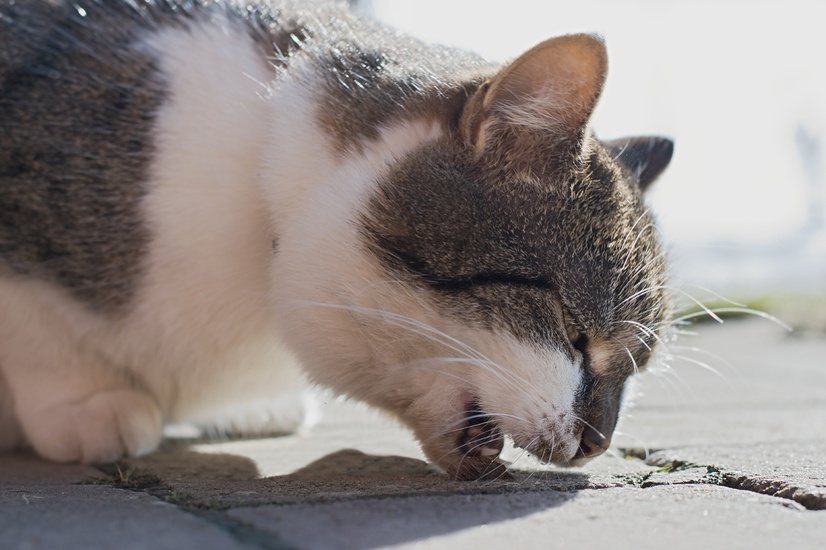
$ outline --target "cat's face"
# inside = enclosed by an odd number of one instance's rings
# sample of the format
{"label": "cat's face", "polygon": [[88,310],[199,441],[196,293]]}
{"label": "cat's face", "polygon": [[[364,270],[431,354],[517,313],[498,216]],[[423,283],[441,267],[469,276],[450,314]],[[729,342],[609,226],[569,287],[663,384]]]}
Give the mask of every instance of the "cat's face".
{"label": "cat's face", "polygon": [[604,81],[605,61],[603,44],[590,37],[574,36],[549,41],[527,53],[476,90],[463,107],[446,121],[440,136],[383,170],[351,227],[360,259],[335,271],[350,273],[346,279],[327,283],[335,291],[318,292],[337,314],[326,326],[330,347],[335,346],[343,363],[337,371],[328,368],[316,378],[338,390],[392,411],[415,431],[428,458],[462,480],[500,475],[497,459],[505,435],[544,461],[578,464],[606,450],[614,430],[626,379],[647,364],[668,320],[664,261],[652,218],[643,203],[643,191],[667,165],[672,152],[670,140],[642,139],[603,144],[585,128]]}
{"label": "cat's face", "polygon": [[[459,478],[484,475],[501,447],[503,433],[543,460],[565,463],[597,455],[607,447],[617,420],[625,380],[647,363],[666,322],[667,306],[663,260],[652,218],[643,205],[641,183],[601,144],[591,137],[584,140],[575,163],[562,163],[539,175],[494,170],[451,136],[413,154],[382,181],[364,221],[365,243],[381,262],[388,279],[417,304],[407,306],[422,315],[397,320],[400,341],[409,343],[408,359],[396,368],[406,369],[411,378],[422,379],[422,394],[402,415],[410,414],[429,458],[444,464]],[[670,147],[666,142],[653,140],[651,146]]]}

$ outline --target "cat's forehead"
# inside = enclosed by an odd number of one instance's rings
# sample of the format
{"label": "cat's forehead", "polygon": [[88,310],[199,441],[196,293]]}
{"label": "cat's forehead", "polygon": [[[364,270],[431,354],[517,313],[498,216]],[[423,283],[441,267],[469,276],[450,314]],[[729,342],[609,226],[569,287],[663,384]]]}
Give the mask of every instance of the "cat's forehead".
{"label": "cat's forehead", "polygon": [[513,273],[553,278],[569,261],[590,263],[598,261],[597,270],[618,262],[627,243],[622,240],[646,214],[639,193],[594,141],[588,155],[575,166],[568,166],[541,174],[504,170],[490,171],[459,150],[442,141],[423,148],[398,165],[379,181],[378,189],[370,205],[369,217],[374,228],[408,247],[433,268],[446,274],[467,274],[506,269]]}
{"label": "cat's forehead", "polygon": [[631,316],[634,308],[653,308],[641,302],[654,296],[629,297],[638,289],[655,284],[662,278],[659,246],[640,193],[611,160],[598,143],[593,140],[580,162],[541,174],[487,170],[445,141],[424,148],[391,170],[380,182],[365,218],[367,231],[379,246],[385,264],[394,268],[400,266],[446,286],[495,282],[537,285],[552,289],[567,308],[586,323],[606,322],[613,316]]}

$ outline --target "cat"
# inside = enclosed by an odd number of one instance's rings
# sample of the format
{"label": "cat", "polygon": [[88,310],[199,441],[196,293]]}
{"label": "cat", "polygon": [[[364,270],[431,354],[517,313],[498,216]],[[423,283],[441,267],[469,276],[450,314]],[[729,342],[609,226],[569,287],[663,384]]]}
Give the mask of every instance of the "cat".
{"label": "cat", "polygon": [[256,433],[297,430],[311,422],[314,413],[303,388],[311,383],[389,411],[414,432],[427,458],[455,478],[468,480],[503,475],[503,437],[548,463],[580,465],[607,450],[618,417],[625,381],[649,362],[665,333],[671,310],[663,248],[643,195],[672,159],[673,142],[660,136],[600,142],[587,126],[606,79],[607,53],[601,38],[580,33],[546,40],[503,67],[462,51],[428,45],[352,13],[344,4],[247,0],[0,0],[0,449],[28,446],[50,461],[95,463],[152,452],[169,423],[186,422],[221,431]]}

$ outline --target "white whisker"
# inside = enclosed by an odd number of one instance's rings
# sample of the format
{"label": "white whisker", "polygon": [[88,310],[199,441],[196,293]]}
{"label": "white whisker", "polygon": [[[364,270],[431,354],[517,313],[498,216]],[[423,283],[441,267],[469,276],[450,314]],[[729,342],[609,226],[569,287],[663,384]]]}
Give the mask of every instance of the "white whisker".
{"label": "white whisker", "polygon": [[646,208],[642,214],[638,217],[630,229],[626,234],[623,240],[622,244],[619,248],[620,250],[625,248],[625,244],[626,245],[630,236],[634,234],[634,231],[637,226],[650,212],[650,208]]}
{"label": "white whisker", "polygon": [[586,421],[581,417],[577,415],[573,415],[576,421],[581,422],[581,423],[595,431],[600,437],[604,439],[606,438],[604,434],[594,426]]}
{"label": "white whisker", "polygon": [[[414,319],[388,311],[358,306],[352,306],[318,302],[305,302],[318,307],[327,307],[380,318],[389,324],[401,328],[430,340],[466,357],[478,361],[474,364],[482,368],[513,389],[524,393],[526,388],[530,387],[528,382],[514,373],[489,359],[477,350],[463,342],[431,326]],[[515,382],[522,383],[523,387],[516,386]]]}
{"label": "white whisker", "polygon": [[733,306],[745,308],[749,305],[734,301],[704,286],[695,284],[685,284],[682,286],[687,286],[699,289],[704,291],[716,298],[724,302]]}
{"label": "white whisker", "polygon": [[[535,443],[539,438],[539,436],[535,436],[528,444],[525,448],[519,447],[520,451],[519,456],[518,455],[512,464],[516,464],[519,460],[523,460],[526,455],[532,455],[527,449]],[[537,471],[536,469],[532,469],[529,475],[524,481],[526,482],[530,480],[531,478]]]}
{"label": "white whisker", "polygon": [[637,362],[629,348],[623,344],[619,339],[611,337],[611,340],[615,342],[624,350],[631,360],[633,366],[633,370],[634,374],[638,374],[640,371]]}
{"label": "white whisker", "polygon": [[696,365],[713,374],[722,380],[733,389],[737,388],[728,378],[715,368],[704,362],[687,356],[681,355],[669,354],[670,358],[676,359]]}
{"label": "white whisker", "polygon": [[[694,303],[699,307],[710,317],[720,323],[724,323],[722,319],[718,317],[715,313],[699,300],[687,292],[675,287],[667,285],[655,285],[632,294],[619,303],[617,307],[624,305],[628,302],[646,294],[660,290],[668,290],[683,295]],[[677,322],[680,320],[675,320],[673,322]]]}
{"label": "white whisker", "polygon": [[789,332],[793,332],[793,328],[776,317],[770,314],[761,311],[748,308],[734,307],[716,308],[710,309],[703,305],[704,311],[687,314],[673,320],[674,323],[681,323],[688,320],[706,315],[710,316],[721,323],[724,321],[715,314],[720,313],[734,313],[755,316],[769,321]]}
{"label": "white whisker", "polygon": [[423,441],[424,442],[428,442],[441,437],[454,433],[459,433],[465,428],[465,424],[471,420],[482,418],[489,418],[493,419],[502,418],[507,418],[516,420],[520,422],[527,422],[527,420],[519,416],[503,413],[490,413],[484,412],[475,415],[463,417],[447,425],[444,429]]}
{"label": "white whisker", "polygon": [[704,355],[718,361],[742,378],[742,375],[734,365],[734,364],[717,354],[694,346],[681,346],[677,345],[670,348],[675,351],[681,351],[697,353]]}
{"label": "white whisker", "polygon": [[[490,359],[474,348],[442,331],[415,319],[389,311],[357,306],[352,306],[318,302],[306,302],[312,305],[344,310],[380,318],[394,326],[408,330],[413,333],[427,338],[465,356],[475,358],[481,362],[476,365],[486,367],[489,372],[515,389],[524,389],[514,385],[513,382],[520,382],[526,388],[530,387],[529,383],[524,379]],[[505,376],[511,378],[510,382],[506,380]],[[442,337],[445,341],[437,339]],[[420,329],[416,331],[413,327]]]}
{"label": "white whisker", "polygon": [[640,239],[647,230],[650,229],[659,230],[653,222],[645,225],[638,233],[635,239],[632,243],[629,249],[621,269],[623,271],[626,269],[632,255],[636,248],[636,246]]}

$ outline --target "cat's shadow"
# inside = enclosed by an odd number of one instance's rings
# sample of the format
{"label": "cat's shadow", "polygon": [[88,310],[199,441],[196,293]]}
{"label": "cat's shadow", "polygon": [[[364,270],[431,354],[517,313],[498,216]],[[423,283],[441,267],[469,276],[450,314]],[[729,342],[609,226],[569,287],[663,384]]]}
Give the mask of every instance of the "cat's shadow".
{"label": "cat's shadow", "polygon": [[578,491],[589,486],[589,477],[584,473],[564,470],[537,472],[515,471],[509,479],[469,482],[454,481],[422,460],[398,456],[378,456],[351,449],[344,449],[328,454],[287,475],[261,477],[256,463],[248,457],[225,453],[204,452],[183,444],[167,446],[158,453],[122,464],[115,472],[127,470],[156,479],[158,484],[148,491],[187,508],[219,510],[263,531],[275,539],[312,541],[329,533],[351,542],[354,547],[369,548],[416,541],[519,518],[562,505],[576,498]]}

